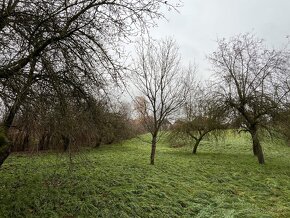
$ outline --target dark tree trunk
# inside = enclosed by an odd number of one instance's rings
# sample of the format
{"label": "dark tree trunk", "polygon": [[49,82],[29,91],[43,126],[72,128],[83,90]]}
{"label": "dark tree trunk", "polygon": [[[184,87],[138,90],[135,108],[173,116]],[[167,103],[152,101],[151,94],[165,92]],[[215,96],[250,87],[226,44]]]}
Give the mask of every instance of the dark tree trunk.
{"label": "dark tree trunk", "polygon": [[157,134],[153,134],[152,139],[151,149],[151,153],[150,164],[153,165],[154,165],[155,158],[156,148],[157,138]]}
{"label": "dark tree trunk", "polygon": [[1,145],[0,154],[0,168],[4,162],[9,155],[10,153],[10,146],[8,142],[7,144]]}
{"label": "dark tree trunk", "polygon": [[197,149],[200,143],[201,139],[197,139],[194,146],[193,151],[192,153],[195,154],[197,153]]}
{"label": "dark tree trunk", "polygon": [[43,133],[40,139],[38,145],[38,149],[41,150],[39,151],[44,150],[44,146],[46,137],[46,133]]}
{"label": "dark tree trunk", "polygon": [[[10,128],[12,125],[14,119],[22,104],[26,97],[28,90],[29,90],[28,87],[30,87],[32,83],[33,82],[32,77],[29,77],[28,81],[26,83],[15,100],[15,101],[10,109],[8,114],[4,120],[4,136],[6,139],[8,138],[8,132]],[[0,167],[8,156],[9,156],[11,150],[12,144],[9,140],[6,140],[6,142],[4,143],[0,143]],[[36,61],[37,60],[34,60],[30,70],[30,74],[31,76],[33,72],[35,67]]]}
{"label": "dark tree trunk", "polygon": [[67,151],[69,147],[70,143],[70,141],[69,137],[62,135],[63,144],[64,148],[63,146],[65,152],[66,151]]}
{"label": "dark tree trunk", "polygon": [[8,132],[10,128],[11,127],[15,116],[20,107],[20,102],[18,101],[16,101],[10,110],[8,116],[4,119],[3,126],[3,140],[1,140],[0,145],[0,168],[1,166],[9,155],[11,151],[12,144],[8,139]]}
{"label": "dark tree trunk", "polygon": [[4,130],[4,135],[2,136],[0,136],[0,168],[1,166],[8,156],[9,156],[11,148],[11,143],[8,141],[6,136],[7,136],[6,130]]}
{"label": "dark tree trunk", "polygon": [[101,137],[97,137],[95,145],[95,148],[99,148],[100,147],[102,142],[102,138]]}
{"label": "dark tree trunk", "polygon": [[263,151],[262,147],[259,140],[258,135],[257,129],[258,128],[254,127],[250,130],[251,138],[252,136],[253,148],[253,152],[256,157],[257,155],[258,161],[260,164],[264,164],[265,163]]}
{"label": "dark tree trunk", "polygon": [[44,150],[48,150],[50,148],[51,138],[51,134],[52,133],[48,132],[45,139],[43,147]]}
{"label": "dark tree trunk", "polygon": [[253,154],[256,156],[258,156],[258,149],[257,144],[253,142],[253,148],[252,146],[253,152]]}
{"label": "dark tree trunk", "polygon": [[49,146],[51,135],[49,132],[44,132],[41,137],[38,144],[38,148],[40,151],[43,150],[48,150],[49,148]]}
{"label": "dark tree trunk", "polygon": [[264,156],[262,148],[263,147],[259,144],[257,147],[257,155],[259,163],[260,164],[265,164]]}

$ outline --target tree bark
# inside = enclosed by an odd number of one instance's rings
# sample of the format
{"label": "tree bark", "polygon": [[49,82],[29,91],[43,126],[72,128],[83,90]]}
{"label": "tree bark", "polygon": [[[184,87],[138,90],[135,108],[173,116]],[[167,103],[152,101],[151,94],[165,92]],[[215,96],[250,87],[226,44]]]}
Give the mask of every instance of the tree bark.
{"label": "tree bark", "polygon": [[200,143],[201,139],[197,139],[194,146],[193,151],[192,153],[195,154],[197,153],[197,149]]}
{"label": "tree bark", "polygon": [[151,153],[150,164],[153,165],[154,165],[155,157],[156,149],[157,135],[158,134],[153,134],[152,139]]}
{"label": "tree bark", "polygon": [[254,127],[250,130],[251,138],[252,136],[253,147],[253,151],[255,156],[257,156],[259,164],[265,164],[264,156],[262,147],[259,140],[258,135],[257,129],[258,128]]}

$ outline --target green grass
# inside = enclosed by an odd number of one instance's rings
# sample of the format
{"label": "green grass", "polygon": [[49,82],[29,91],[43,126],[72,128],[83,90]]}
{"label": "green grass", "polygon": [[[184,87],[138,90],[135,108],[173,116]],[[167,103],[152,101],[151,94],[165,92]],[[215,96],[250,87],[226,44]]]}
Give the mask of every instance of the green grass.
{"label": "green grass", "polygon": [[199,148],[197,155],[192,155],[190,147],[170,148],[165,139],[158,144],[155,166],[149,165],[150,146],[136,138],[118,145],[104,146],[96,150],[89,150],[77,155],[73,159],[73,164],[69,164],[67,155],[49,153],[36,155],[22,154],[12,154],[0,169],[0,217],[290,217],[290,148],[280,142],[263,141],[266,161],[266,165],[260,166],[251,151],[251,143],[248,137],[229,134],[225,139],[219,142],[203,142]]}

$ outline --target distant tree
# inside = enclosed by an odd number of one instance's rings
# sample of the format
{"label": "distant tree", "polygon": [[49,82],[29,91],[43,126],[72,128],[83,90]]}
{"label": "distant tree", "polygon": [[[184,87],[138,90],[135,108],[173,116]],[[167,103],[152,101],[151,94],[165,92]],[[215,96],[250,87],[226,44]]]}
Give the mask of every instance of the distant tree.
{"label": "distant tree", "polygon": [[[77,0],[56,0],[52,1],[34,0],[21,1],[17,0],[10,0],[1,2],[0,9],[0,98],[5,103],[6,112],[3,122],[3,131],[6,136],[17,114],[25,104],[30,104],[41,96],[48,96],[52,93],[60,99],[61,105],[61,117],[65,117],[67,108],[65,100],[67,93],[73,93],[75,98],[89,100],[88,95],[97,95],[110,81],[115,82],[121,77],[120,73],[124,66],[119,62],[122,51],[120,44],[131,36],[144,30],[153,24],[155,19],[163,16],[159,9],[163,5],[173,8],[169,1],[153,0],[89,0],[85,1]],[[11,145],[5,142],[0,144],[0,167],[9,154]]]}
{"label": "distant tree", "polygon": [[191,91],[187,98],[185,105],[184,104],[185,117],[177,122],[173,129],[173,137],[188,137],[195,142],[194,143],[192,153],[195,154],[200,143],[204,138],[206,136],[214,132],[216,136],[220,135],[224,129],[226,129],[228,125],[228,121],[226,116],[226,112],[225,108],[215,101],[214,97],[212,96],[210,92],[206,93],[204,88],[201,88],[200,86],[191,90]]}
{"label": "distant tree", "polygon": [[250,34],[239,35],[228,40],[222,39],[218,41],[218,48],[209,58],[215,73],[216,85],[216,89],[215,93],[218,100],[233,110],[233,115],[240,117],[240,127],[251,134],[253,145],[253,152],[257,157],[260,164],[265,164],[263,151],[259,138],[259,130],[263,128],[266,129],[270,119],[278,112],[283,99],[286,95],[283,86],[284,79],[288,59],[287,54],[281,50],[267,49],[262,40]]}
{"label": "distant tree", "polygon": [[137,109],[147,131],[150,132],[152,138],[151,143],[151,150],[150,163],[154,165],[156,146],[160,129],[165,119],[172,115],[181,108],[185,101],[188,90],[188,85],[190,82],[190,71],[186,72],[182,70],[180,63],[180,59],[177,47],[172,39],[168,39],[160,41],[154,42],[151,41],[143,42],[137,47],[138,58],[136,61],[136,65],[133,77],[133,83],[140,92],[143,95],[135,100],[135,107]]}

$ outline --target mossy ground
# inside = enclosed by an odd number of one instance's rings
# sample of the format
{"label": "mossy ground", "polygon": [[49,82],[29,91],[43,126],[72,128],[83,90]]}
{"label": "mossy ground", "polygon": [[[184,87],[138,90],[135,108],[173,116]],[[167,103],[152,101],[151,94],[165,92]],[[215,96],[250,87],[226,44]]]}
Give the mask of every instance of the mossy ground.
{"label": "mossy ground", "polygon": [[218,142],[208,141],[203,142],[199,148],[197,155],[191,155],[191,147],[171,148],[166,140],[160,141],[157,147],[156,162],[155,166],[149,165],[150,145],[136,139],[130,140],[123,143],[86,151],[73,157],[73,164],[69,163],[67,154],[45,153],[37,155],[21,154],[14,154],[9,157],[0,170],[0,217],[290,217],[290,148],[279,141],[263,141],[266,161],[266,165],[259,165],[256,158],[252,156],[250,139],[245,135],[238,135],[228,134],[225,139]]}

